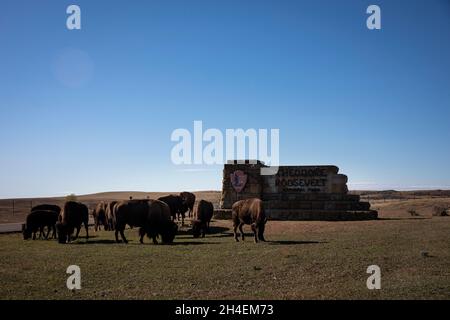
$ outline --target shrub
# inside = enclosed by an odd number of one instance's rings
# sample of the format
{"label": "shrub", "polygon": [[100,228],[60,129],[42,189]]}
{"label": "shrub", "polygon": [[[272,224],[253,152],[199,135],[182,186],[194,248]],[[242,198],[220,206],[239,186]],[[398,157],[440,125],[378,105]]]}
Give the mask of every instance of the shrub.
{"label": "shrub", "polygon": [[408,213],[412,216],[420,216],[420,214],[415,211],[417,210],[413,209],[409,209],[411,210],[408,210]]}
{"label": "shrub", "polygon": [[433,209],[433,216],[449,216],[449,213],[450,209],[445,207],[439,206],[434,206]]}
{"label": "shrub", "polygon": [[72,194],[67,195],[65,198],[66,201],[77,201],[77,197],[76,195],[72,193]]}

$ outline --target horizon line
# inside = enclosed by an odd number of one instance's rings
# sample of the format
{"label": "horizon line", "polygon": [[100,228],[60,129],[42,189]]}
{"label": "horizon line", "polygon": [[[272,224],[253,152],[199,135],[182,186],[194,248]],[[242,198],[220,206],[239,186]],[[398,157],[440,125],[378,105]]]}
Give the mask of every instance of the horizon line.
{"label": "horizon line", "polygon": [[[114,193],[163,193],[172,194],[181,192],[183,191],[141,191],[137,190],[133,191],[128,190],[122,191],[103,191],[90,193],[78,194],[74,193],[70,193],[63,195],[47,195],[29,196],[5,197],[0,197],[0,201],[6,200],[31,199],[58,198],[63,198],[72,194],[78,197],[85,197],[103,194]],[[437,187],[416,187],[411,187],[394,188],[372,189],[367,189],[363,188],[359,189],[349,189],[348,192],[384,192],[388,191],[399,192],[411,192],[434,191],[450,191],[450,186],[446,186],[441,188]],[[208,189],[210,190],[182,190],[194,193],[207,192],[222,192],[222,190]]]}

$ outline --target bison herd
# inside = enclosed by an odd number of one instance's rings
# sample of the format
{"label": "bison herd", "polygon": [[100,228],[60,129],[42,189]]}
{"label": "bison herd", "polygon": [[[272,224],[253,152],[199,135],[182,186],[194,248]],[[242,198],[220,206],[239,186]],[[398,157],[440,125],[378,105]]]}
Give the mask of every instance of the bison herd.
{"label": "bison herd", "polygon": [[[98,203],[92,211],[95,231],[102,229],[109,231],[114,231],[116,242],[129,243],[124,234],[125,226],[137,227],[141,244],[146,236],[152,240],[154,244],[158,243],[158,237],[165,245],[173,242],[178,231],[177,219],[184,225],[185,214],[188,213],[188,217],[193,217],[191,223],[194,238],[204,237],[209,230],[209,226],[215,209],[211,202],[204,200],[196,201],[195,195],[189,192],[183,192],[178,195],[170,195],[162,197],[156,200],[150,199],[134,200],[103,202]],[[84,204],[73,201],[67,201],[62,209],[55,205],[41,205],[33,207],[23,227],[23,239],[36,239],[36,234],[39,230],[39,238],[48,239],[51,231],[51,238],[58,239],[58,243],[68,243],[78,238],[82,226],[83,224],[86,231],[86,241],[89,237],[89,208]],[[250,225],[253,232],[255,242],[264,241],[264,231],[267,220],[261,200],[256,198],[237,201],[232,208],[232,218],[234,230],[234,239],[238,241],[237,229],[239,229],[242,240],[244,240],[244,233],[242,228],[245,224]]]}

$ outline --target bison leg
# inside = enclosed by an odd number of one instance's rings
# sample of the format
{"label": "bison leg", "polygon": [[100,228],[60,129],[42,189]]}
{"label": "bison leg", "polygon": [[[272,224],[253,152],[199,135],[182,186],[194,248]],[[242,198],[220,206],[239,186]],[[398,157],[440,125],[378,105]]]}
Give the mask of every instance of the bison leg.
{"label": "bison leg", "polygon": [[45,240],[48,240],[49,234],[50,234],[51,226],[47,226],[47,232],[44,236]]}
{"label": "bison leg", "polygon": [[253,224],[252,223],[251,228],[254,234],[254,242],[257,243],[258,241],[258,232],[256,226]]}
{"label": "bison leg", "polygon": [[125,238],[124,231],[122,228],[119,232],[120,232],[121,237],[123,240],[126,245],[128,242],[129,241]]}
{"label": "bison leg", "polygon": [[264,237],[264,230],[259,229],[258,232],[258,239],[261,241],[266,242],[265,238]]}
{"label": "bison leg", "polygon": [[88,227],[88,222],[85,222],[84,224],[86,232],[86,242],[89,238]]}
{"label": "bison leg", "polygon": [[152,237],[153,243],[153,244],[157,245],[158,244],[157,237],[156,235]]}
{"label": "bison leg", "polygon": [[115,238],[117,243],[119,243],[120,242],[118,238],[118,232],[119,232],[117,228],[115,230]]}
{"label": "bison leg", "polygon": [[69,243],[77,238],[73,238],[73,234],[74,230],[71,226],[69,229],[68,227],[67,234],[67,243]]}
{"label": "bison leg", "polygon": [[75,241],[78,237],[81,229],[81,226],[79,226],[75,229],[77,229],[76,234],[74,239]]}
{"label": "bison leg", "polygon": [[145,235],[145,230],[142,228],[140,228],[139,231],[140,239],[140,243],[142,244],[144,243],[143,239]]}
{"label": "bison leg", "polygon": [[238,225],[236,224],[234,224],[234,228],[233,232],[234,234],[234,238],[236,242],[239,242],[237,232]]}
{"label": "bison leg", "polygon": [[128,243],[128,242],[124,234],[125,224],[116,224],[115,228],[115,232],[116,242],[120,242],[118,238],[118,233],[120,232],[121,237],[124,242],[124,243]]}
{"label": "bison leg", "polygon": [[241,234],[241,238],[243,242],[245,237],[244,234],[243,229],[244,223],[240,223],[239,226],[239,230]]}

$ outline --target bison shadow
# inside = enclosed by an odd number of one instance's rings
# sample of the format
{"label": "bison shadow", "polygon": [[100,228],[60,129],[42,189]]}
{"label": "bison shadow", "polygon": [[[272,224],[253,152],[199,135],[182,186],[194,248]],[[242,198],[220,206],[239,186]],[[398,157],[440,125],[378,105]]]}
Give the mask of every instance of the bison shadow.
{"label": "bison shadow", "polygon": [[375,220],[384,221],[393,221],[410,220],[421,220],[430,219],[432,218],[425,217],[421,216],[423,217],[408,217],[402,218],[402,217],[384,218],[378,218]]}
{"label": "bison shadow", "polygon": [[229,230],[230,230],[230,228],[224,227],[214,226],[210,226],[208,234],[221,234]]}
{"label": "bison shadow", "polygon": [[[209,230],[206,234],[206,238],[208,236],[220,234],[220,236],[232,236],[232,234],[224,233],[230,230],[230,228],[215,226],[210,226]],[[177,235],[178,236],[183,236],[185,235],[192,236],[192,228],[190,227],[187,229],[178,230]]]}
{"label": "bison shadow", "polygon": [[265,242],[271,245],[295,245],[312,244],[323,244],[328,242],[322,241],[303,241],[285,240],[278,240],[276,241],[267,241]]}
{"label": "bison shadow", "polygon": [[[119,242],[114,241],[116,240],[108,239],[102,239],[96,240],[83,241],[84,239],[83,240],[71,242],[70,244],[77,245],[101,244],[117,244],[126,246],[129,245],[156,245],[150,242],[145,242],[142,244],[137,240],[129,240],[129,244],[125,244],[123,241]],[[173,246],[174,245],[193,245],[214,244],[218,244],[216,243],[210,242],[206,242],[198,241],[200,242],[189,241],[177,242],[175,238],[175,242],[168,244],[164,244],[160,242],[157,245]]]}
{"label": "bison shadow", "polygon": [[[208,235],[212,238],[219,238],[232,237],[234,236],[233,233],[223,233],[214,235],[210,234],[206,234],[206,237],[208,237]],[[245,236],[253,236],[253,234],[245,234]]]}
{"label": "bison shadow", "polygon": [[85,239],[81,238],[82,239],[78,239],[70,243],[70,244],[83,245],[88,244],[86,245],[93,244],[113,244],[117,243],[115,240],[111,239],[103,239],[91,240],[91,237],[87,242]]}
{"label": "bison shadow", "polygon": [[185,245],[199,245],[214,244],[218,244],[218,243],[202,241],[194,242],[196,241],[189,241],[177,242],[175,238],[175,241],[173,243],[169,244],[166,245],[170,246]]}

